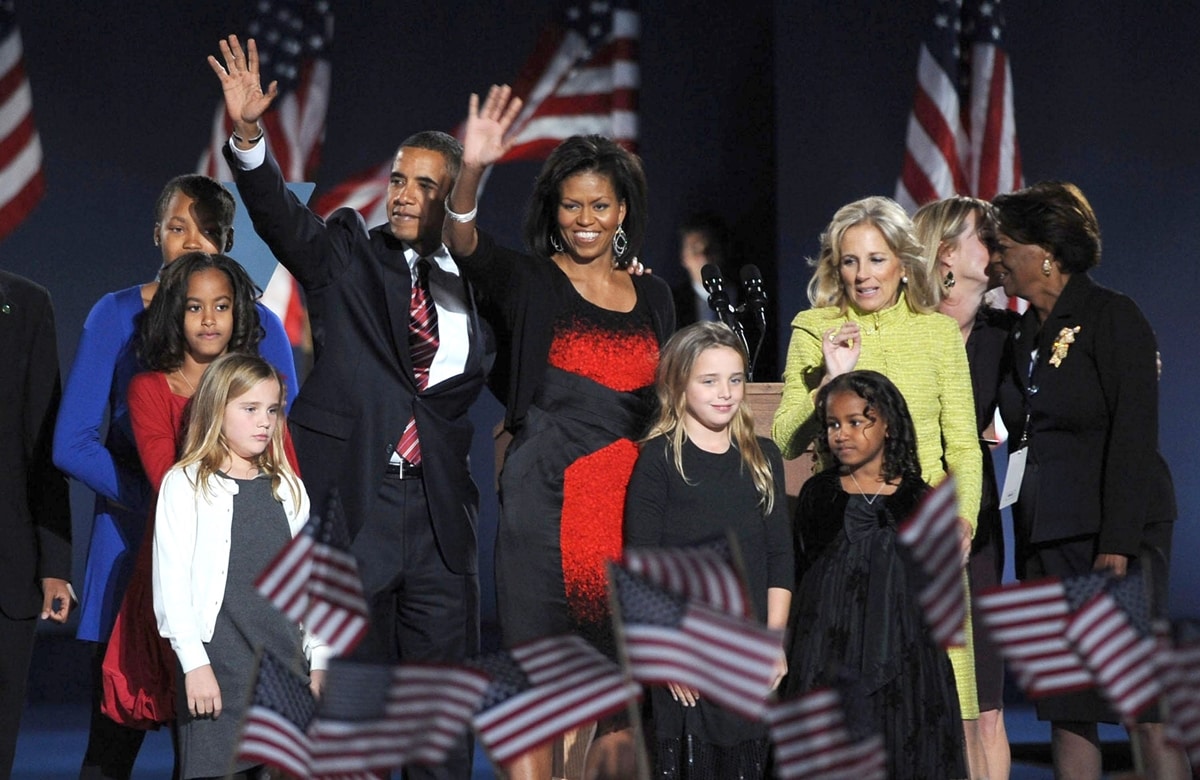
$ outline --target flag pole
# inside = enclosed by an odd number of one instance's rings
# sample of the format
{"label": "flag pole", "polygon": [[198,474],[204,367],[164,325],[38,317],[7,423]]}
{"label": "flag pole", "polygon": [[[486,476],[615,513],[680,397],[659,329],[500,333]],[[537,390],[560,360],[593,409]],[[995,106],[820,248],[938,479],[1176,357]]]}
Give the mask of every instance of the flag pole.
{"label": "flag pole", "polygon": [[[605,563],[608,576],[611,619],[621,668],[627,681],[634,682],[630,671],[630,664],[626,649],[626,645],[619,601],[613,582],[612,574],[615,563],[611,559]],[[650,769],[638,698],[627,701],[626,707],[630,720],[630,727],[632,731],[638,780],[650,780]]]}

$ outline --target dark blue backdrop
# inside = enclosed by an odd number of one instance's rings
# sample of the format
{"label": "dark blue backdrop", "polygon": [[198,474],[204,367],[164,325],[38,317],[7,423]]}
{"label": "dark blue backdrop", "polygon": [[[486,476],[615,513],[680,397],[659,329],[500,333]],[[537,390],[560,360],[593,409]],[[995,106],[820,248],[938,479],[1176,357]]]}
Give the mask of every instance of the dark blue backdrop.
{"label": "dark blue backdrop", "polygon": [[[677,277],[674,225],[690,210],[715,209],[734,227],[738,260],[762,266],[779,309],[779,355],[786,344],[786,322],[805,304],[806,257],[816,253],[818,233],[838,205],[866,194],[892,194],[900,163],[926,3],[664,0],[643,9],[641,147],[651,187],[651,227],[643,256],[662,276]],[[1104,228],[1105,260],[1095,276],[1137,299],[1158,331],[1163,359],[1161,434],[1163,450],[1174,471],[1180,506],[1172,596],[1175,611],[1197,613],[1200,574],[1186,563],[1200,541],[1193,518],[1200,507],[1200,488],[1193,465],[1198,429],[1190,396],[1200,377],[1189,342],[1198,332],[1189,266],[1174,259],[1191,252],[1200,192],[1197,188],[1200,64],[1192,49],[1200,27],[1200,10],[1187,4],[1096,4],[1080,0],[1011,0],[1007,5],[1019,132],[1027,179],[1064,178],[1078,182],[1092,200]],[[220,91],[204,60],[223,33],[242,31],[252,3],[90,3],[46,0],[17,7],[45,156],[48,195],[28,221],[0,247],[0,265],[43,282],[55,296],[64,369],[69,365],[85,314],[101,293],[149,279],[159,262],[151,240],[153,202],[166,178],[195,168]],[[550,3],[450,1],[382,4],[339,10],[332,47],[333,87],[318,192],[388,157],[400,139],[419,128],[451,128],[462,118],[468,92],[515,76],[550,9]],[[535,165],[505,166],[492,176],[482,209],[481,224],[514,242]],[[485,544],[495,527],[488,433],[501,412],[490,397],[478,407],[479,445],[474,460],[485,495]],[[87,540],[90,498],[76,488],[77,574]]]}

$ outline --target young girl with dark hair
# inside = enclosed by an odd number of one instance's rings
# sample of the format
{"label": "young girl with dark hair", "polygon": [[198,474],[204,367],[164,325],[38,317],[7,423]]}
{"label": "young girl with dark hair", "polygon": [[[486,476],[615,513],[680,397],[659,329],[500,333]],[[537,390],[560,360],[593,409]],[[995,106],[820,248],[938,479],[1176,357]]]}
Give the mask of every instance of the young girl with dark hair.
{"label": "young girl with dark hair", "polygon": [[[88,744],[80,777],[122,778],[130,775],[145,732],[113,721],[101,712],[100,668],[112,628],[132,572],[146,521],[151,493],[137,454],[126,399],[131,378],[141,369],[133,344],[137,320],[158,292],[159,278],[106,294],[93,307],[86,320],[65,387],[54,436],[53,455],[56,466],[97,494],[80,597],[78,639],[94,643],[94,696]],[[169,180],[159,196],[155,207],[153,239],[159,257],[154,267],[164,269],[187,252],[228,252],[233,246],[234,198],[217,180],[189,173]],[[294,386],[297,382],[290,344],[280,320],[260,303],[256,306],[265,332],[260,351]]]}
{"label": "young girl with dark hair", "polygon": [[922,479],[914,426],[904,398],[890,380],[875,371],[856,371],[836,376],[816,394],[815,418],[823,423],[826,434],[818,439],[818,450],[837,464],[806,481],[799,496],[795,530],[797,596],[790,620],[789,674],[783,686],[789,697],[848,678],[865,700],[888,753],[888,778],[966,778],[962,729],[954,677],[947,654],[935,644],[925,626],[915,587],[897,550],[896,529],[912,512],[929,488]]}

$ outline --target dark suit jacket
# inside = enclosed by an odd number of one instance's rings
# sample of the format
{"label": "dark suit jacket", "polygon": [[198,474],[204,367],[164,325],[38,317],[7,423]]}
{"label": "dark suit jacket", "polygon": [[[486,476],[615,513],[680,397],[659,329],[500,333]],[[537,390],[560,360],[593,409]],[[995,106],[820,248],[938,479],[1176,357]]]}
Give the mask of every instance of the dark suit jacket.
{"label": "dark suit jacket", "polygon": [[439,549],[448,568],[457,573],[476,572],[476,517],[479,493],[470,476],[468,461],[473,429],[467,413],[483,386],[485,373],[494,355],[490,332],[478,315],[468,286],[464,305],[468,310],[471,328],[470,350],[464,373],[418,392],[407,340],[411,278],[403,247],[386,225],[370,229],[353,209],[340,209],[323,222],[287,191],[277,164],[269,154],[265,163],[252,171],[241,171],[231,158],[237,185],[258,233],[305,290],[314,337],[314,365],[289,413],[291,428],[302,471],[315,511],[323,511],[333,488],[339,491],[352,538],[372,511],[388,461],[410,416],[415,416],[421,443],[424,483]]}
{"label": "dark suit jacket", "polygon": [[5,541],[0,547],[0,610],[11,619],[35,618],[42,608],[41,578],[71,579],[71,528],[67,480],[51,462],[51,442],[61,389],[54,318],[49,295],[45,289],[21,277],[0,271],[0,384],[0,533]]}
{"label": "dark suit jacket", "polygon": [[[1176,510],[1170,473],[1158,449],[1158,388],[1155,335],[1143,314],[1130,298],[1100,286],[1083,273],[1071,277],[1045,323],[1040,328],[1033,308],[1024,315],[1012,337],[1012,367],[1000,390],[1000,409],[1014,449],[1025,430],[1030,448],[1021,495],[1013,511],[1018,541],[1040,543],[1087,535],[1097,535],[1097,552],[1136,556],[1145,523],[1174,520]],[[1051,365],[1053,345],[1065,328],[1080,327],[1059,366]],[[1030,351],[1036,346],[1040,355],[1029,380]],[[1025,424],[1027,404],[1030,417],[1027,431]]]}

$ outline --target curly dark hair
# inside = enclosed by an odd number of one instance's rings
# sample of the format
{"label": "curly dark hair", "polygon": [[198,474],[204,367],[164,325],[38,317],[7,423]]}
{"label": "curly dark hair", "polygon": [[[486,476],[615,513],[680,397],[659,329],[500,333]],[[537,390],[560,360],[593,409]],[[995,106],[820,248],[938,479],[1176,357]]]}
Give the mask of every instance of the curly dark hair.
{"label": "curly dark hair", "polygon": [[1101,257],[1101,238],[1099,225],[1093,208],[1078,186],[1068,182],[1056,181],[1043,181],[1015,192],[996,196],[993,201],[999,231],[1016,242],[1041,246],[1050,251],[1065,273],[1082,273],[1099,264]]}
{"label": "curly dark hair", "polygon": [[[922,480],[918,455],[915,428],[906,401],[896,386],[884,375],[876,371],[858,370],[835,377],[818,392],[814,413],[817,420],[826,420],[828,399],[835,393],[850,392],[866,401],[865,416],[875,422],[877,415],[882,418],[888,429],[883,452],[882,476],[889,481],[899,478]],[[816,438],[816,450],[823,456],[832,456],[827,437],[823,435]]]}
{"label": "curly dark hair", "polygon": [[228,189],[216,180],[202,174],[183,174],[172,179],[163,187],[155,206],[155,224],[162,223],[169,202],[176,192],[181,192],[195,201],[199,212],[210,216],[216,223],[218,234],[216,245],[226,251],[230,249],[230,237],[236,211],[236,201]]}
{"label": "curly dark hair", "polygon": [[578,173],[597,173],[610,179],[618,200],[625,202],[626,210],[623,226],[629,242],[628,248],[619,262],[624,265],[637,255],[645,234],[647,205],[647,186],[640,158],[606,137],[599,135],[572,136],[555,148],[544,164],[536,180],[526,214],[523,231],[526,245],[538,257],[550,257],[555,253],[550,243],[551,232],[558,230],[557,215],[563,181]]}
{"label": "curly dark hair", "polygon": [[146,369],[167,372],[182,366],[187,345],[183,327],[189,280],[192,274],[207,269],[218,269],[228,277],[233,291],[233,331],[226,352],[257,354],[257,346],[264,336],[256,305],[261,292],[241,265],[226,255],[193,252],[181,256],[162,271],[157,292],[148,308],[138,318],[136,349],[139,360]]}

